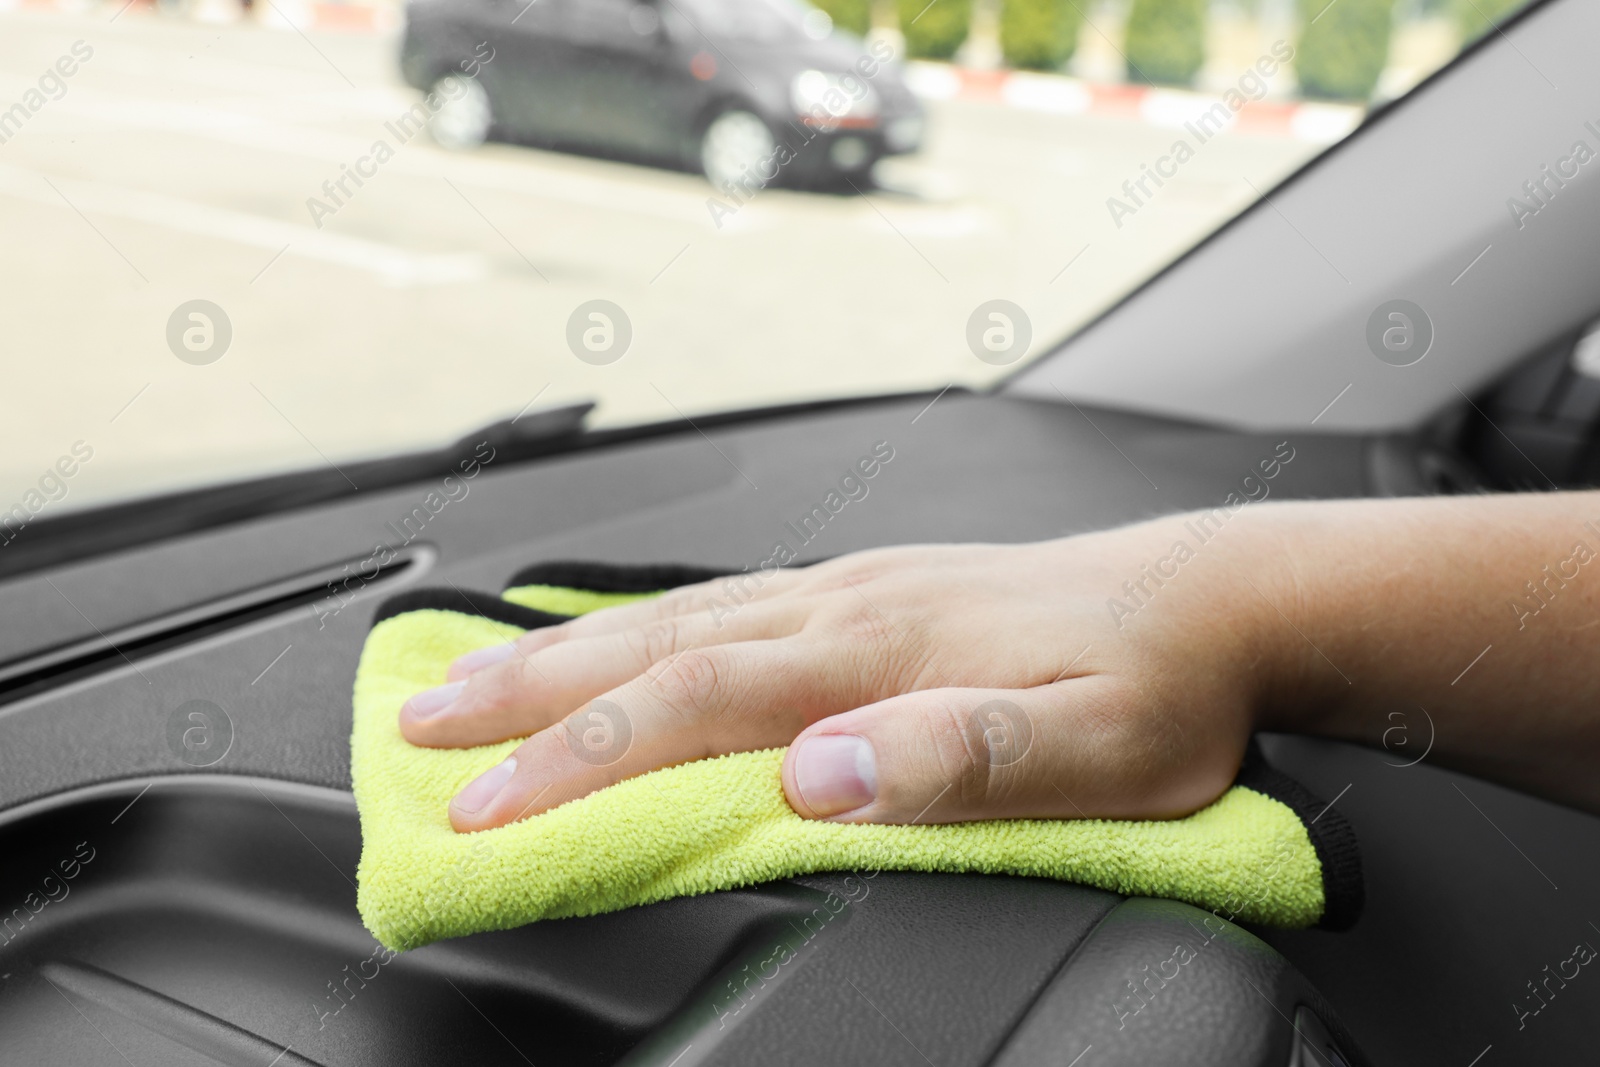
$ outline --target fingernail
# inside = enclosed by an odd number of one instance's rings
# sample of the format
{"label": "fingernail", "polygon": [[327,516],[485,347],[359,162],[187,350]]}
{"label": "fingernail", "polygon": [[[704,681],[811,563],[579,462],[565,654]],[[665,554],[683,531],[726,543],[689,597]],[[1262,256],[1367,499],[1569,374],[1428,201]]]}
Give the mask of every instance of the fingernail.
{"label": "fingernail", "polygon": [[454,799],[453,806],[463,813],[471,814],[480,811],[496,797],[512,776],[517,766],[517,760],[514,756],[508,758],[470,783]]}
{"label": "fingernail", "polygon": [[856,809],[872,802],[876,798],[877,781],[875,753],[870,743],[859,735],[815,735],[802,742],[794,763],[794,780],[804,802],[819,816],[829,816]]}
{"label": "fingernail", "polygon": [[452,678],[462,678],[484,668],[510,659],[516,652],[516,647],[512,642],[475,650],[458,657],[451,665],[449,673]]}
{"label": "fingernail", "polygon": [[422,719],[433,717],[447,708],[460,694],[466,685],[466,681],[456,681],[416,694],[405,703],[413,718]]}

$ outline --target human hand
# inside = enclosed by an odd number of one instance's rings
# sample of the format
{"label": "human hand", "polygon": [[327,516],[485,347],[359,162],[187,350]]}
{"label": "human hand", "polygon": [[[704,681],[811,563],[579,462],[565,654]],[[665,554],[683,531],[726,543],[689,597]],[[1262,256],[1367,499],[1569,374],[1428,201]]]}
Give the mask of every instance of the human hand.
{"label": "human hand", "polygon": [[[463,833],[503,825],[652,769],[721,754],[789,745],[782,780],[792,807],[804,817],[851,822],[941,822],[1010,817],[1172,817],[1213,801],[1232,782],[1272,675],[1267,647],[1282,627],[1262,625],[1263,598],[1238,592],[1232,571],[1247,562],[1258,587],[1271,581],[1241,529],[1179,561],[1171,555],[1187,515],[1118,530],[1029,545],[914,546],[858,553],[813,566],[684,587],[653,600],[602,610],[457,659],[447,685],[416,695],[401,709],[400,729],[416,745],[463,748],[527,736],[512,756],[467,786],[449,808],[452,825]],[[583,744],[586,730],[620,726],[596,747]],[[1113,613],[1112,597],[1136,610]]]}

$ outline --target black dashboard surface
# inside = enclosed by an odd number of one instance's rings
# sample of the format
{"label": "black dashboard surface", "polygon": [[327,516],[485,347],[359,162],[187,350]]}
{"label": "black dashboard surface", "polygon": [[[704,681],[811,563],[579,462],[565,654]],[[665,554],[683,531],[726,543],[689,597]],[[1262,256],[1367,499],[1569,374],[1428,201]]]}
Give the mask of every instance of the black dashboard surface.
{"label": "black dashboard surface", "polygon": [[[1369,492],[1366,441],[1331,434],[1248,435],[1119,413],[1017,400],[950,396],[904,400],[682,434],[548,461],[486,467],[445,505],[405,524],[437,486],[427,483],[347,499],[20,576],[0,584],[0,671],[35,680],[0,695],[0,812],[111,781],[135,796],[146,781],[188,774],[236,776],[348,790],[349,693],[357,656],[377,600],[418,583],[494,590],[526,563],[557,558],[741,566],[759,561],[858,458],[883,441],[895,450],[862,499],[850,502],[804,547],[805,560],[904,541],[1026,541],[1115,525],[1168,510],[1221,504],[1286,439],[1295,457],[1269,485],[1271,498],[1356,496]],[[1269,739],[1269,757],[1348,813],[1363,843],[1368,876],[1368,913],[1350,933],[1261,933],[1325,993],[1375,1063],[1538,1063],[1582,1046],[1600,989],[1578,978],[1528,1016],[1529,987],[1582,942],[1600,943],[1585,904],[1600,881],[1600,821],[1422,764],[1406,768],[1374,738],[1372,750],[1299,739]],[[409,537],[410,566],[349,587],[347,596],[218,617],[227,624],[185,630],[195,609],[311,575],[316,584]],[[195,700],[221,708],[231,739],[222,759],[193,768],[170,741],[174,711]],[[1061,913],[1081,916],[1045,938],[1029,979],[1000,996],[1019,1014],[1052,965],[1109,906],[1079,892]],[[1046,920],[1032,890],[1003,889],[1015,924],[989,940],[1019,946],[1017,930]],[[972,1001],[958,974],[926,973],[927,992]],[[945,878],[945,900],[970,895],[965,880]],[[171,640],[148,640],[173,619]],[[877,1062],[902,1062],[903,1047]]]}

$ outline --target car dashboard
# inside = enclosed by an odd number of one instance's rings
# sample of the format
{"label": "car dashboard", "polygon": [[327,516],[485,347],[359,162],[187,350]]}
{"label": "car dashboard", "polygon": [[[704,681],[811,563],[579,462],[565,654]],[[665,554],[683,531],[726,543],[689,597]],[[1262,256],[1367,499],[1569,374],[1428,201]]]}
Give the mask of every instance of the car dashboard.
{"label": "car dashboard", "polygon": [[[1361,840],[1367,910],[1348,932],[1228,928],[1185,974],[1127,1008],[1141,968],[1159,964],[1203,911],[1029,878],[843,871],[458,939],[395,955],[364,931],[353,907],[360,837],[349,787],[350,687],[373,611],[386,596],[421,584],[498,591],[518,568],[554,558],[753,567],[864,453],[893,450],[866,492],[807,533],[803,561],[899,542],[1028,541],[1100,529],[1179,509],[1390,493],[1408,461],[1391,441],[1320,432],[1244,433],[1076,405],[954,393],[893,399],[747,421],[518,463],[488,451],[463,494],[423,507],[438,478],[352,495],[24,572],[0,583],[0,993],[7,1062],[221,1064],[513,1063],[684,1066],[715,1063],[1084,1064],[1172,1062],[1248,1064],[1549,1062],[1586,1049],[1582,977],[1534,1001],[1529,992],[1580,943],[1600,943],[1581,898],[1600,873],[1600,820],[1435,766],[1422,719],[1363,747],[1281,735],[1263,738],[1268,760],[1340,807]],[[197,724],[208,731],[200,759],[181,734]]]}

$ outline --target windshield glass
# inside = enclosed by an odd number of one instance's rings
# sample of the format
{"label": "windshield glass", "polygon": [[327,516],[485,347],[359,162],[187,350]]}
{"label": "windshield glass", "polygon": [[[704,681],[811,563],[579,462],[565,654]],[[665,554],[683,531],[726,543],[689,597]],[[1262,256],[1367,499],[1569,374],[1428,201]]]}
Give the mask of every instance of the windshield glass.
{"label": "windshield glass", "polygon": [[[0,7],[0,193],[6,377],[0,435],[0,545],[35,521],[90,505],[442,446],[491,421],[593,399],[590,427],[613,427],[818,399],[991,384],[1085,323],[1359,123],[1371,104],[1401,95],[1518,4],[1504,0],[1343,0],[1299,6],[1289,0],[944,0],[927,4],[829,0],[825,10],[781,0],[182,0],[33,0]],[[753,53],[738,46],[747,37],[784,42]]]}

